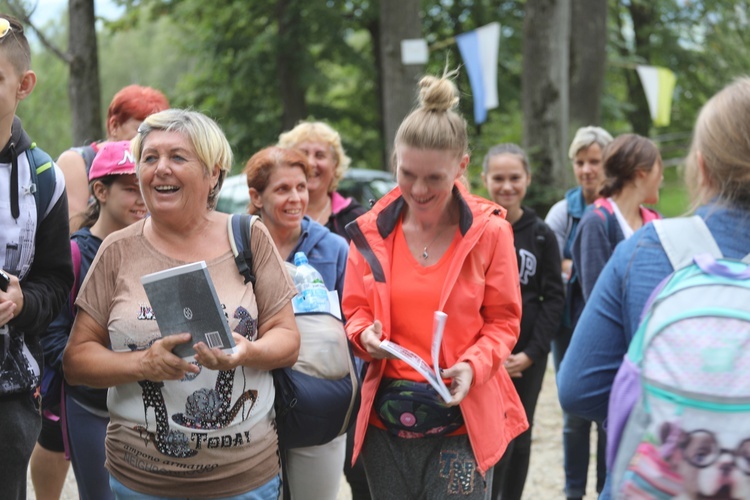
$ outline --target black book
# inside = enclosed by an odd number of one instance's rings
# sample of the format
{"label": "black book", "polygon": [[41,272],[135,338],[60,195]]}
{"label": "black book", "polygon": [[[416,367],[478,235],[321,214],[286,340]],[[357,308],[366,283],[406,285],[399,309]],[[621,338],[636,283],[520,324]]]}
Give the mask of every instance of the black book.
{"label": "black book", "polygon": [[201,340],[210,348],[219,348],[233,353],[235,345],[227,320],[207,268],[205,261],[200,261],[142,276],[141,280],[149,300],[162,337],[183,333],[191,333],[192,341],[175,347],[173,353],[184,358],[193,357],[195,352],[192,346]]}

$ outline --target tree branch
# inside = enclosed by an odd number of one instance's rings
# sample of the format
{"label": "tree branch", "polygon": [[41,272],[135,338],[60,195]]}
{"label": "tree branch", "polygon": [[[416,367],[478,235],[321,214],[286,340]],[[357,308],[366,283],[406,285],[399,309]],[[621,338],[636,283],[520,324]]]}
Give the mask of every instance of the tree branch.
{"label": "tree branch", "polygon": [[32,22],[29,14],[28,14],[14,2],[8,1],[7,5],[12,14],[33,30],[44,47],[50,51],[61,60],[68,64],[72,63],[72,56],[68,53],[62,51],[46,38],[42,32]]}

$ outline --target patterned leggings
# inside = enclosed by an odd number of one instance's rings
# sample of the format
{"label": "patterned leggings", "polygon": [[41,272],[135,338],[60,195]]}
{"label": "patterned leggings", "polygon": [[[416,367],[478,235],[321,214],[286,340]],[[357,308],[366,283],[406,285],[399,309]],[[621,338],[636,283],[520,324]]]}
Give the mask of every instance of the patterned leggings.
{"label": "patterned leggings", "polygon": [[373,426],[369,426],[365,438],[362,454],[364,464],[373,498],[381,500],[412,499],[438,499],[487,500],[491,497],[492,469],[483,478],[477,468],[473,453],[467,435],[429,437],[413,439],[399,438]]}

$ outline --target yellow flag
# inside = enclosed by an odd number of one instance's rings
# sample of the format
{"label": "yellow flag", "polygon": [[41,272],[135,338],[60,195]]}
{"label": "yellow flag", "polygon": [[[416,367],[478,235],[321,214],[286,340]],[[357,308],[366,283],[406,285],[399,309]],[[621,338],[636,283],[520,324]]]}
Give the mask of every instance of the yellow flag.
{"label": "yellow flag", "polygon": [[648,66],[638,65],[637,69],[648,103],[651,117],[655,126],[659,127],[666,126],[670,124],[672,98],[676,81],[676,76],[672,71],[665,67]]}

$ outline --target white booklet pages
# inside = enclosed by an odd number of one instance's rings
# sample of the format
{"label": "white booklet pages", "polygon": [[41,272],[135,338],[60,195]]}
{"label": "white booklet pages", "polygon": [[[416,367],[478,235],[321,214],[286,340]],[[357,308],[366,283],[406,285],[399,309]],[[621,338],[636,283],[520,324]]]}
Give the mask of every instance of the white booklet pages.
{"label": "white booklet pages", "polygon": [[411,366],[425,378],[444,400],[447,404],[451,401],[452,397],[440,374],[439,359],[439,355],[447,314],[441,311],[436,311],[434,315],[432,347],[431,345],[432,367],[422,358],[412,351],[406,348],[388,340],[382,340],[379,347],[407,363]]}
{"label": "white booklet pages", "polygon": [[201,340],[210,348],[218,348],[234,353],[235,343],[222,307],[207,268],[205,261],[199,261],[150,274],[140,277],[161,333],[162,337],[183,333],[192,333],[192,341],[176,346],[173,350],[174,354],[184,358],[192,358],[196,353],[192,346]]}

